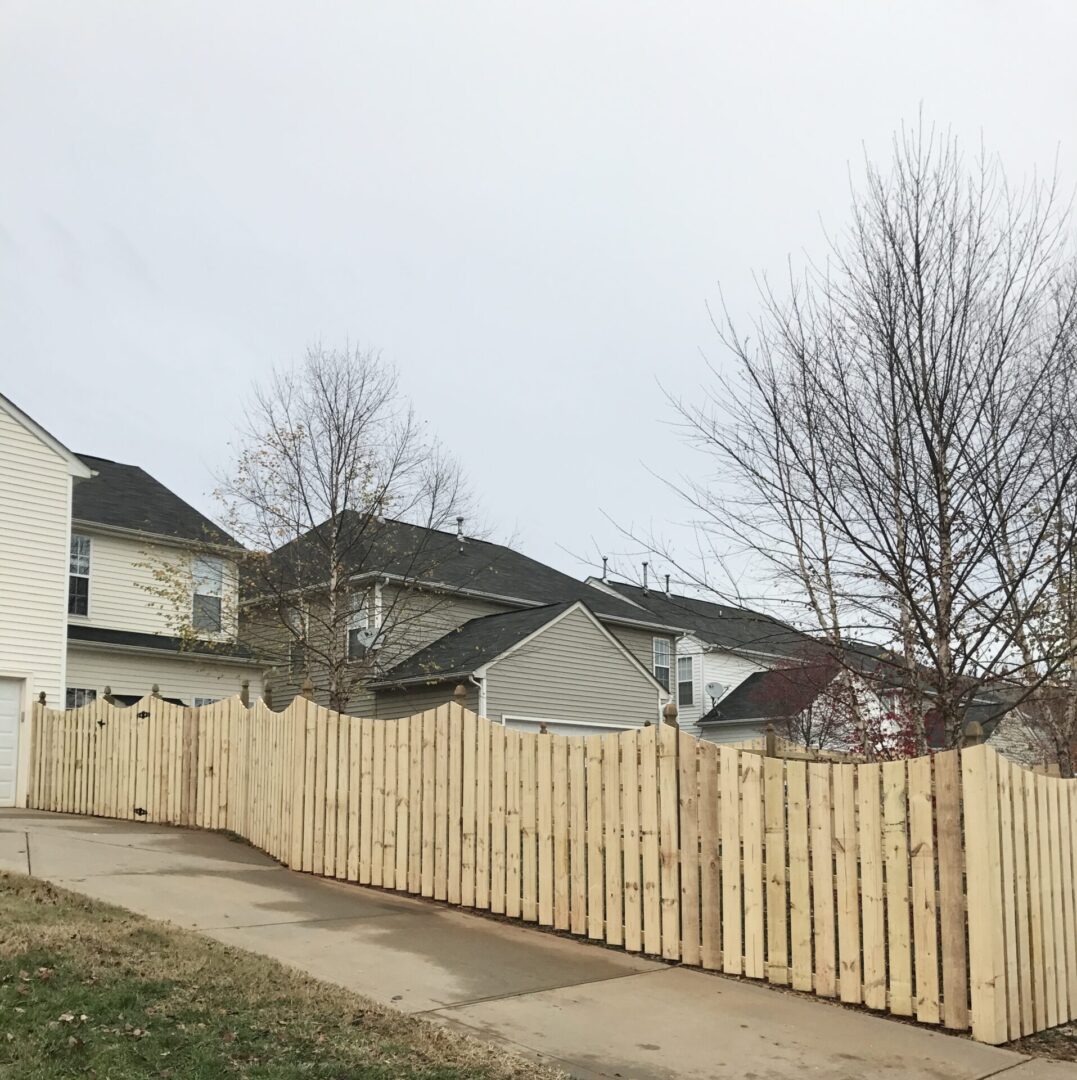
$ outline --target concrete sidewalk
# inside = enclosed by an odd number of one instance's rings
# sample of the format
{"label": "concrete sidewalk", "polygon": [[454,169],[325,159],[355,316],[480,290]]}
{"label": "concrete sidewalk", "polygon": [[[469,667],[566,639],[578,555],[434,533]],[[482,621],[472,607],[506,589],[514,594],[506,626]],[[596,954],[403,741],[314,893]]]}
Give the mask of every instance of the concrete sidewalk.
{"label": "concrete sidewalk", "polygon": [[978,1080],[1003,1074],[1016,1080],[1077,1076],[1077,1067],[1028,1060],[1018,1054],[762,987],[682,969],[400,896],[292,873],[251,848],[216,835],[156,826],[3,809],[0,813],[0,867],[34,875],[154,918],[199,931],[225,943],[258,952],[411,1013],[420,1014],[561,1067],[578,1077],[630,1080],[709,1080],[716,1077],[929,1077],[938,1080]]}

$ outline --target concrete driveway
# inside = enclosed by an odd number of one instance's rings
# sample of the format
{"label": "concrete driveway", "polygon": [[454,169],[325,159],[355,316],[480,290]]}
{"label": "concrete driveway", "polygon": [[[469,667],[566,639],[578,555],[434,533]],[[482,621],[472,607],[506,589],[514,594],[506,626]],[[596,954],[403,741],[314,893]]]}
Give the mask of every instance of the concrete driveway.
{"label": "concrete driveway", "polygon": [[1077,1076],[1077,1067],[1029,1061],[1017,1054],[775,990],[679,968],[380,891],[326,881],[288,871],[255,850],[221,836],[167,827],[0,809],[0,868],[26,872],[82,893],[276,959],[410,1013],[419,1014],[559,1066],[578,1077],[630,1080],[710,1080],[717,1077],[929,1077],[935,1080],[981,1080],[1003,1074],[1016,1080]]}

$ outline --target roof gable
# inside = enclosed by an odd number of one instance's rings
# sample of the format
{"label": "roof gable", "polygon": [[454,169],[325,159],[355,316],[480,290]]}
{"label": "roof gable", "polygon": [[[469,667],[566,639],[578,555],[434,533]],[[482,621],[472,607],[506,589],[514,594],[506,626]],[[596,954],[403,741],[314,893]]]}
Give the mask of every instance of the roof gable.
{"label": "roof gable", "polygon": [[77,520],[183,540],[235,547],[239,546],[234,539],[205,516],[138,466],[124,464],[88,455],[80,455],[81,459],[95,474],[92,479],[76,485],[73,496],[72,515]]}
{"label": "roof gable", "polygon": [[65,463],[71,476],[80,479],[87,480],[93,476],[93,471],[89,466],[4,395],[0,394],[0,409],[60,457]]}
{"label": "roof gable", "polygon": [[836,665],[821,664],[756,672],[749,676],[722,699],[699,720],[702,725],[714,722],[757,720],[782,720],[796,716],[805,711],[833,681],[839,671]]}

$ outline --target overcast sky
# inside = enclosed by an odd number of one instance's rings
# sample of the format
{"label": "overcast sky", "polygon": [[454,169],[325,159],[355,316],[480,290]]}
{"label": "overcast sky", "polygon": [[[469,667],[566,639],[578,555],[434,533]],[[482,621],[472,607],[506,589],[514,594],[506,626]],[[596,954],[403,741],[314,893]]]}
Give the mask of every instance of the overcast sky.
{"label": "overcast sky", "polygon": [[250,384],[315,341],[373,345],[400,368],[405,392],[464,463],[495,536],[579,576],[589,570],[583,559],[630,549],[613,522],[672,534],[686,512],[657,479],[703,467],[678,439],[659,385],[691,397],[708,375],[701,354],[723,363],[706,310],[721,286],[736,316],[753,315],[753,276],[823,250],[823,231],[846,223],[849,171],[860,172],[864,151],[885,158],[893,129],[918,114],[954,130],[972,150],[981,136],[1015,178],[1058,167],[1067,189],[1074,183],[1077,4],[1061,2],[534,3],[282,3],[0,0],[0,390],[73,449],[138,464],[210,513],[213,472],[226,460],[231,427]]}

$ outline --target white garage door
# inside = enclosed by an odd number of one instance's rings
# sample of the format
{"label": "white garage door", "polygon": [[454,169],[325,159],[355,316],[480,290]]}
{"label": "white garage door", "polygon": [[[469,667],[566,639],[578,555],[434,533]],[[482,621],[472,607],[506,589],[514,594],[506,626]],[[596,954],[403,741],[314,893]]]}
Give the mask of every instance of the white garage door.
{"label": "white garage door", "polygon": [[23,682],[19,680],[0,678],[0,807],[15,805],[18,755],[18,743]]}
{"label": "white garage door", "polygon": [[538,718],[510,715],[506,714],[503,718],[505,726],[512,729],[538,733],[544,724],[548,733],[566,736],[606,735],[629,729],[632,725],[592,724],[562,721],[555,719]]}

